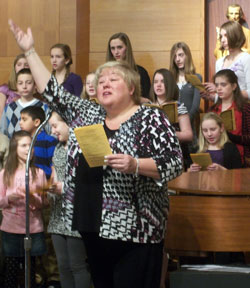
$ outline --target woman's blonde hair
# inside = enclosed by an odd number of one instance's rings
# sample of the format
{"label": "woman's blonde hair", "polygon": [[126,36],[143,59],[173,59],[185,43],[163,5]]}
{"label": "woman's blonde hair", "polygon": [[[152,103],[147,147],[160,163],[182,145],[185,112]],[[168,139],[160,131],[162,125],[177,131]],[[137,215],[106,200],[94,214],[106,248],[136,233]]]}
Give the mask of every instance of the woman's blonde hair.
{"label": "woman's blonde hair", "polygon": [[[207,120],[214,120],[216,123],[220,128],[224,128],[224,124],[223,123],[222,118],[217,114],[213,112],[209,112],[205,114],[204,114],[201,120],[199,131],[199,138],[198,140],[199,148],[198,152],[206,152],[208,148],[208,144],[203,134],[202,129],[202,123]],[[222,133],[221,134],[220,140],[218,144],[218,147],[222,150],[226,142],[229,142],[229,140],[225,129],[223,129]]]}
{"label": "woman's blonde hair", "polygon": [[11,71],[8,82],[8,86],[10,90],[16,91],[17,90],[16,87],[16,72],[15,67],[18,61],[23,58],[26,59],[25,55],[24,54],[21,54],[17,55],[14,61],[12,66]]}
{"label": "woman's blonde hair", "polygon": [[138,73],[130,67],[130,66],[127,62],[121,61],[110,61],[98,67],[96,71],[95,88],[97,92],[97,90],[98,82],[102,72],[105,69],[112,69],[123,78],[123,79],[127,85],[129,90],[134,89],[134,90],[132,97],[133,102],[138,105],[140,104],[141,89],[140,86],[140,77]]}
{"label": "woman's blonde hair", "polygon": [[184,42],[177,42],[172,46],[170,54],[170,69],[169,69],[172,73],[174,77],[175,81],[177,81],[179,73],[179,69],[176,64],[175,61],[175,56],[178,49],[182,49],[186,56],[185,60],[184,71],[185,74],[194,74],[196,73],[195,68],[193,61],[191,52],[189,46]]}

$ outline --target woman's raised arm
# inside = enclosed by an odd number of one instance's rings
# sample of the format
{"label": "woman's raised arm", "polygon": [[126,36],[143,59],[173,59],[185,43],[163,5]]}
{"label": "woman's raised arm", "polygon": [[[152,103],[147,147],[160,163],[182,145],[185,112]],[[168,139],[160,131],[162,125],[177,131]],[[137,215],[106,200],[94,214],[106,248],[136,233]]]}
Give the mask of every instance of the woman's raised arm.
{"label": "woman's raised arm", "polygon": [[28,28],[26,33],[10,19],[9,19],[8,23],[9,23],[10,30],[11,30],[15,38],[18,45],[22,50],[25,54],[28,63],[37,86],[38,91],[41,93],[44,91],[50,78],[50,73],[36,52],[34,48],[34,41],[31,30],[32,29]]}

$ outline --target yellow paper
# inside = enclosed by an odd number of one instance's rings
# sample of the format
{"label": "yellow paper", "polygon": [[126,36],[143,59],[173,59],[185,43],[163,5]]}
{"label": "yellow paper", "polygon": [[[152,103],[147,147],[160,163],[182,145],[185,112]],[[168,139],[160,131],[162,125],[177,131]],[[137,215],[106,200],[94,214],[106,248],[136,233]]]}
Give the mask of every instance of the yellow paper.
{"label": "yellow paper", "polygon": [[191,83],[196,88],[201,92],[204,92],[205,91],[205,87],[204,86],[200,80],[197,76],[198,75],[190,74],[185,74],[185,79],[186,77],[187,82]]}
{"label": "yellow paper", "polygon": [[164,111],[168,117],[169,120],[171,124],[176,123],[178,123],[178,115],[177,102],[173,101],[166,103],[162,105],[159,105],[147,103],[144,104],[145,106],[157,108]]}
{"label": "yellow paper", "polygon": [[177,102],[170,102],[165,104],[164,105],[163,103],[162,108],[165,112],[166,113],[171,124],[176,123],[178,123],[178,117]]}
{"label": "yellow paper", "polygon": [[196,153],[192,154],[191,152],[190,156],[193,162],[194,163],[195,163],[201,166],[203,171],[207,166],[208,166],[212,164],[212,160],[210,154],[208,153]]}
{"label": "yellow paper", "polygon": [[103,166],[104,164],[104,156],[112,154],[112,152],[106,135],[102,124],[96,124],[94,125],[86,126],[78,128],[75,128],[74,131],[75,135],[83,154],[87,162],[90,167],[94,167]]}
{"label": "yellow paper", "polygon": [[222,118],[224,124],[225,130],[230,131],[232,131],[236,129],[235,116],[234,112],[234,108],[233,108],[229,110],[226,110],[220,113],[220,117]]}

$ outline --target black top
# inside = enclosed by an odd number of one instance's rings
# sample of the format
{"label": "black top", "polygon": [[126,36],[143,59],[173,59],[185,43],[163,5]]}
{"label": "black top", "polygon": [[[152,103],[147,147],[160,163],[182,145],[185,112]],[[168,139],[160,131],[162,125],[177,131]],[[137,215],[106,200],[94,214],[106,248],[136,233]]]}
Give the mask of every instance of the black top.
{"label": "black top", "polygon": [[[82,207],[81,216],[73,217],[72,229],[75,230],[87,232],[99,232],[101,221],[102,206],[103,178],[103,173],[106,173],[102,166],[98,167],[90,168],[82,153],[79,158],[79,164],[76,171],[76,191],[84,191],[84,193],[75,193],[75,197],[74,201],[78,203],[82,203]],[[109,130],[104,121],[104,129],[107,136],[109,138],[113,136],[117,130]],[[75,208],[74,213],[75,215]]]}
{"label": "black top", "polygon": [[149,98],[150,85],[150,78],[146,69],[141,66],[137,65],[138,72],[140,75],[141,92],[142,97]]}

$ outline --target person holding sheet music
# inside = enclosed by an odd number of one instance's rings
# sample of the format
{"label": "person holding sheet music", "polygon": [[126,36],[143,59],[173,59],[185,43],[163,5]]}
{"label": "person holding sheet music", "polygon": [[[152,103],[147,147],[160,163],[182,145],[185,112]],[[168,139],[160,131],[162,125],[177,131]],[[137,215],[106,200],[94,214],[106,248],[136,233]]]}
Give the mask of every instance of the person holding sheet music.
{"label": "person holding sheet music", "polygon": [[[235,144],[234,144],[229,140],[221,118],[215,113],[211,112],[204,114],[204,115],[201,121],[199,134],[199,138],[198,142],[199,144],[199,148],[198,153],[202,153],[207,152],[210,154],[212,160],[212,164],[205,169],[209,171],[241,168],[242,166],[240,154]],[[188,170],[190,172],[197,172],[201,170],[201,166],[197,163],[193,163]]]}
{"label": "person holding sheet music", "polygon": [[214,77],[214,82],[219,99],[215,105],[211,107],[211,111],[219,114],[223,111],[231,109],[234,109],[235,121],[236,125],[236,129],[232,131],[228,131],[229,139],[236,144],[242,157],[242,161],[246,167],[250,167],[250,105],[247,101],[242,95],[238,82],[237,76],[232,70],[228,69],[224,69],[216,73]]}
{"label": "person holding sheet music", "polygon": [[[165,228],[166,210],[168,205],[167,190],[167,182],[181,174],[182,170],[182,155],[177,137],[165,114],[160,110],[140,105],[140,79],[138,73],[132,69],[127,63],[120,61],[114,61],[106,63],[99,67],[96,72],[96,80],[97,96],[99,104],[73,96],[64,89],[49,72],[34,49],[34,42],[30,28],[26,34],[10,20],[9,24],[20,48],[24,51],[42,97],[50,107],[55,109],[66,122],[70,129],[66,169],[64,185],[65,196],[63,200],[64,209],[71,219],[64,224],[70,227],[73,219],[72,229],[80,232],[86,247],[91,274],[95,288],[102,288],[123,287],[139,288],[137,287],[150,288],[159,287],[161,271],[163,242]],[[105,156],[105,166],[89,168],[74,134],[74,128],[101,123],[107,135],[113,154]]]}
{"label": "person holding sheet music", "polygon": [[183,154],[184,164],[186,168],[189,167],[191,159],[190,160],[188,148],[186,143],[190,142],[193,138],[193,134],[189,115],[187,109],[184,104],[179,102],[179,91],[173,76],[169,70],[165,69],[159,69],[154,72],[150,93],[150,98],[153,103],[160,106],[160,107],[170,102],[174,101],[178,101],[177,111],[178,111],[178,123],[172,123],[176,130],[176,134],[181,144]]}
{"label": "person holding sheet music", "polygon": [[179,101],[185,105],[188,111],[190,118],[191,124],[193,131],[193,141],[189,145],[189,152],[194,152],[197,148],[197,142],[196,127],[195,123],[196,119],[199,115],[200,103],[200,91],[194,83],[201,82],[202,78],[200,74],[197,74],[193,61],[191,52],[189,46],[184,42],[177,42],[172,46],[170,54],[170,66],[169,70],[173,73],[174,77],[179,89]]}

